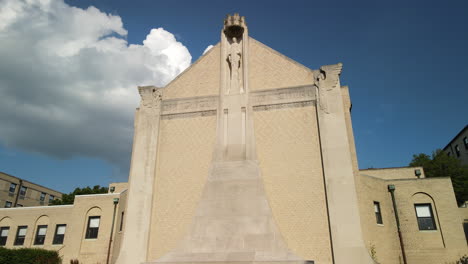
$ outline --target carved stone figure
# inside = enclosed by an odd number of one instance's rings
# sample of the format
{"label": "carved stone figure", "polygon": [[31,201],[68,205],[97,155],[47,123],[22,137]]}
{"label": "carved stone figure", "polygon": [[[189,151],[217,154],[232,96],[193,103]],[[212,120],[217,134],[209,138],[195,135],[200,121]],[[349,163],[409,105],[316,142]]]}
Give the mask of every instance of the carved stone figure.
{"label": "carved stone figure", "polygon": [[338,64],[322,66],[320,69],[320,72],[315,80],[315,84],[318,88],[319,92],[319,103],[320,109],[326,113],[330,113],[328,103],[328,93],[335,89],[338,83],[342,68],[342,63],[338,63]]}
{"label": "carved stone figure", "polygon": [[140,107],[143,111],[147,111],[151,113],[156,112],[159,110],[161,101],[162,99],[162,89],[154,86],[140,86],[138,88],[141,98],[141,103]]}
{"label": "carved stone figure", "polygon": [[232,40],[232,44],[230,45],[230,49],[227,60],[228,60],[230,68],[230,83],[229,87],[228,94],[232,92],[237,93],[242,90],[241,85],[241,74],[240,76],[241,63],[242,53],[241,48],[238,42],[236,37],[235,36]]}

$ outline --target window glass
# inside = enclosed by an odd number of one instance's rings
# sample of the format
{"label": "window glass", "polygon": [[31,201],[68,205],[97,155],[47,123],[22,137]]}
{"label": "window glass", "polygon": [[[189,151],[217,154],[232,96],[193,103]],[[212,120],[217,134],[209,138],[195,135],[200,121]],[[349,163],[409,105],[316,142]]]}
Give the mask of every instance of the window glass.
{"label": "window glass", "polygon": [[8,201],[6,201],[5,204],[5,208],[11,208],[12,206],[12,202]]}
{"label": "window glass", "polygon": [[53,202],[53,201],[55,198],[55,196],[53,195],[49,195],[49,203]]}
{"label": "window glass", "polygon": [[463,141],[464,143],[465,148],[468,149],[468,137],[464,137]]}
{"label": "window glass", "polygon": [[430,206],[426,206],[420,205],[416,207],[417,215],[419,217],[431,217],[431,213],[429,207]]}
{"label": "window glass", "polygon": [[0,246],[5,246],[7,241],[9,231],[10,227],[0,227]]}
{"label": "window glass", "polygon": [[26,194],[27,188],[28,187],[22,186],[21,186],[20,191],[20,196],[23,196],[23,199]]}
{"label": "window glass", "polygon": [[93,218],[91,219],[90,220],[90,227],[95,228],[95,227],[99,227],[100,218]]}
{"label": "window glass", "polygon": [[383,221],[381,213],[380,204],[379,202],[374,202],[374,210],[376,218],[376,223],[379,224],[383,224]]}
{"label": "window glass", "polygon": [[121,215],[121,219],[119,231],[122,231],[123,229],[124,214],[124,212],[122,212]]}
{"label": "window glass", "polygon": [[44,244],[47,230],[47,225],[39,225],[37,229],[37,231],[34,243],[36,245],[42,245]]}
{"label": "window glass", "polygon": [[85,238],[88,239],[94,239],[98,237],[99,226],[100,222],[100,216],[90,216],[88,220],[88,224]]}
{"label": "window glass", "polygon": [[17,230],[16,239],[15,237],[14,245],[18,246],[19,245],[23,245],[24,243],[25,238],[27,230],[27,226],[19,226]]}
{"label": "window glass", "polygon": [[56,226],[56,229],[53,241],[53,244],[63,244],[65,232],[66,230],[66,225],[64,224],[60,224]]}
{"label": "window glass", "polygon": [[40,196],[40,201],[44,201],[45,199],[46,193],[42,192]]}
{"label": "window glass", "polygon": [[436,227],[434,218],[431,204],[415,204],[415,207],[419,230],[434,230],[438,229]]}
{"label": "window glass", "polygon": [[13,183],[11,183],[10,185],[9,192],[11,193],[13,193],[17,190],[16,189],[17,184]]}

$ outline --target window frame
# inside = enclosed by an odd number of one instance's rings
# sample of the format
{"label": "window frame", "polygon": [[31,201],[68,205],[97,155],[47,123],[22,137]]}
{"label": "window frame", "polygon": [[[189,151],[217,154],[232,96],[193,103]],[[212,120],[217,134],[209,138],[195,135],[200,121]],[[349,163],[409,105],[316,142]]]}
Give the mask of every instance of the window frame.
{"label": "window frame", "polygon": [[[437,225],[435,219],[434,212],[432,208],[432,204],[430,203],[416,203],[415,205],[414,203],[415,212],[417,220],[418,225],[418,229],[421,231],[433,231],[437,230]],[[428,206],[429,209],[430,217],[422,217],[418,216],[417,206],[418,207]],[[428,220],[426,219],[430,219],[432,223],[432,227],[434,228],[425,228],[422,225],[420,220]]]}
{"label": "window frame", "polygon": [[[63,244],[66,231],[67,224],[57,224],[56,227],[54,234],[53,240],[52,244],[55,245],[61,245]],[[59,227],[65,227],[65,229],[64,234],[58,234]]]}
{"label": "window frame", "polygon": [[[13,203],[10,201],[5,201],[4,209],[5,208],[12,208]],[[9,204],[9,206],[6,205]]]}
{"label": "window frame", "polygon": [[[23,246],[25,241],[25,237],[27,236],[27,232],[28,226],[18,226],[14,242],[14,246]],[[20,231],[21,229],[25,229],[25,235],[23,236],[19,236]]]}
{"label": "window frame", "polygon": [[461,153],[458,143],[457,146],[456,144],[454,148],[455,150],[456,156],[459,157],[460,157]]}
{"label": "window frame", "polygon": [[49,195],[49,204],[50,204],[55,200],[55,196],[50,194]]}
{"label": "window frame", "polygon": [[376,223],[379,225],[383,225],[383,220],[382,213],[381,209],[380,202],[376,201],[373,202],[374,207],[374,211],[376,219]]}
{"label": "window frame", "polygon": [[[21,186],[20,191],[19,189],[19,194],[18,194],[20,199],[24,199],[26,197],[27,191],[28,188],[24,186]],[[24,193],[23,191],[24,188]]]}
{"label": "window frame", "polygon": [[[10,194],[14,194],[16,192],[17,184],[15,183],[10,183],[9,192]],[[13,191],[12,189],[12,185],[14,185]]]}
{"label": "window frame", "polygon": [[45,192],[41,192],[40,197],[39,201],[40,200],[42,202],[46,201],[45,200],[46,194]]}
{"label": "window frame", "polygon": [[[34,240],[34,245],[44,245],[46,237],[48,226],[46,225],[38,225],[36,230],[36,234]],[[45,233],[44,235],[40,235],[39,233],[41,229],[44,229],[45,227]]]}
{"label": "window frame", "polygon": [[[100,223],[101,216],[89,216],[86,230],[85,239],[98,239]],[[90,227],[91,221],[93,219],[99,219],[98,227]]]}
{"label": "window frame", "polygon": [[[0,227],[0,246],[6,246],[6,244],[7,242],[10,229],[10,226],[4,226]],[[6,236],[2,236],[2,234],[4,230],[7,230],[7,234]]]}

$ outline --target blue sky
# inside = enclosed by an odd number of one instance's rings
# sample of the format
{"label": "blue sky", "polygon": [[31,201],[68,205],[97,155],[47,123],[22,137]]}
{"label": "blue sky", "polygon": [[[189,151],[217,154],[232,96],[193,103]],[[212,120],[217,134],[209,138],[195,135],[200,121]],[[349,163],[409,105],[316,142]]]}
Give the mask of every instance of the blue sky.
{"label": "blue sky", "polygon": [[[17,11],[15,20],[3,29],[0,22],[0,39],[20,35],[22,44],[8,46],[0,41],[0,54],[23,54],[24,50],[10,52],[17,46],[38,51],[38,61],[44,62],[43,54],[64,51],[54,55],[80,65],[68,64],[68,68],[80,67],[80,78],[53,74],[55,64],[45,63],[40,73],[27,62],[17,67],[17,56],[4,60],[10,72],[0,76],[0,96],[8,93],[16,104],[0,115],[0,122],[12,126],[0,131],[0,171],[66,192],[78,186],[105,185],[112,181],[125,181],[128,174],[132,132],[131,124],[137,89],[116,92],[121,96],[104,108],[96,107],[100,100],[73,101],[69,95],[53,99],[62,93],[48,91],[48,81],[76,84],[87,78],[93,79],[94,89],[82,96],[90,96],[102,86],[120,85],[126,89],[146,81],[156,84],[165,83],[183,69],[175,64],[191,59],[192,63],[200,57],[207,46],[218,43],[225,14],[237,12],[246,17],[250,36],[308,67],[316,69],[323,65],[340,62],[344,64],[341,83],[349,86],[353,105],[352,114],[359,164],[360,168],[406,166],[414,153],[429,153],[435,149],[444,147],[467,123],[468,73],[468,1],[414,1],[410,3],[394,1],[251,1],[107,1],[69,0],[42,17],[43,7],[22,8],[24,14],[33,14],[21,19]],[[118,74],[97,74],[85,70],[95,64],[90,53],[94,43],[105,38],[116,37],[126,41],[122,50],[133,44],[141,46],[151,31],[154,39],[167,41],[181,58],[161,65],[158,50],[152,46],[154,59],[152,69],[158,69],[153,77],[137,76],[142,72],[137,65],[116,70],[134,73],[126,79]],[[48,104],[53,105],[43,114],[55,119],[37,119],[10,109],[23,105],[32,105],[37,109]],[[86,13],[85,25],[63,29],[67,23],[66,12],[76,13],[76,9],[64,9],[67,5],[86,10],[76,14]],[[76,34],[93,36],[87,46],[76,51],[62,50],[67,39],[76,38]],[[44,21],[44,16],[54,31],[44,29],[40,36],[36,36],[30,27]],[[104,57],[111,63],[95,66],[103,68],[121,61],[118,53]],[[91,82],[84,85],[75,85],[72,94],[85,87]],[[119,105],[125,105],[125,112],[115,115]],[[62,101],[64,105],[55,105],[47,100]],[[121,64],[135,63],[131,56]],[[114,122],[124,125],[107,130]],[[40,46],[36,43],[54,43],[58,45]],[[32,91],[38,93],[31,99],[26,95]],[[47,99],[39,102],[40,95],[47,95]],[[102,13],[111,15],[111,19],[102,17]],[[121,137],[112,137],[117,129]],[[165,71],[167,67],[174,69],[170,74]],[[16,87],[13,94],[7,87]],[[119,79],[116,85],[113,78],[118,75]],[[72,114],[74,123],[65,113]],[[156,33],[151,29],[164,28]],[[36,78],[26,82],[32,74]],[[126,96],[131,99],[127,106]],[[78,111],[82,116],[73,116]],[[21,77],[8,79],[16,75]]]}

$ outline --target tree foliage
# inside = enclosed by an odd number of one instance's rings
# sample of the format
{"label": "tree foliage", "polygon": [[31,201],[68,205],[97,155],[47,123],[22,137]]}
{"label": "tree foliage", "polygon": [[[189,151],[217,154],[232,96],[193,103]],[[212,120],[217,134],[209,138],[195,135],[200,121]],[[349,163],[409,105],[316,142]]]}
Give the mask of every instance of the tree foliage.
{"label": "tree foliage", "polygon": [[61,257],[59,255],[57,251],[53,250],[49,250],[33,248],[8,249],[0,246],[0,263],[17,264],[58,264],[62,263]]}
{"label": "tree foliage", "polygon": [[427,178],[434,177],[451,177],[452,182],[458,204],[461,204],[468,200],[468,166],[463,166],[457,158],[449,156],[444,152],[439,149],[434,151],[431,156],[423,153],[417,155],[413,155],[413,158],[409,165],[412,166],[420,166],[424,168],[424,171]]}
{"label": "tree foliage", "polygon": [[108,188],[106,187],[102,187],[99,185],[97,185],[92,188],[88,186],[83,188],[77,188],[72,192],[68,194],[63,194],[62,199],[57,199],[53,201],[50,205],[62,205],[73,204],[76,195],[95,194],[109,193],[108,192]]}

